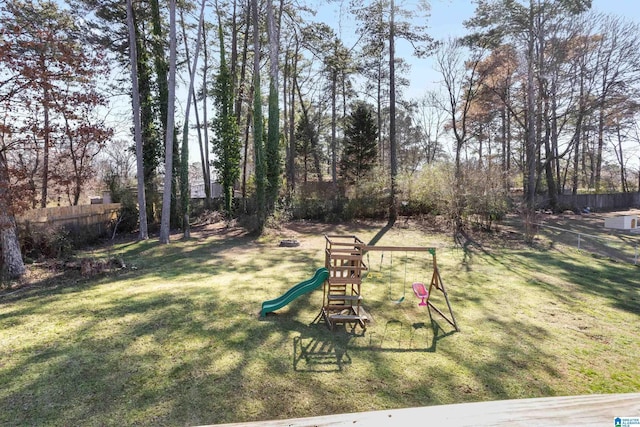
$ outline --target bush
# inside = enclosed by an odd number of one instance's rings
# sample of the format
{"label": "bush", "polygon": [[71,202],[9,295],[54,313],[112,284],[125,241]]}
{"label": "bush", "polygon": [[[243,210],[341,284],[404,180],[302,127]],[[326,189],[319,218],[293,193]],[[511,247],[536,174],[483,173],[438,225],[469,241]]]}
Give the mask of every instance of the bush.
{"label": "bush", "polygon": [[[469,165],[464,172],[465,178],[461,184],[461,194],[455,193],[453,164],[440,162],[438,164],[424,165],[420,170],[398,176],[398,212],[400,216],[441,215],[456,224],[469,224],[489,231],[495,222],[503,219],[509,211],[509,199],[497,167],[495,171]],[[335,190],[331,182],[311,182],[300,184],[292,196],[290,210],[292,218],[334,222],[359,218],[382,219],[387,217],[389,205],[389,182],[388,171],[377,168],[366,179],[342,189]]]}
{"label": "bush", "polygon": [[522,221],[524,225],[525,230],[524,235],[526,243],[531,244],[533,243],[539,231],[540,216],[535,211],[526,209],[522,214]]}
{"label": "bush", "polygon": [[420,170],[410,174],[405,174],[400,177],[400,182],[399,186],[401,194],[399,196],[401,203],[401,207],[400,214],[411,216],[428,214],[439,215],[447,213],[453,196],[452,186],[453,180],[453,174],[450,165],[441,163],[437,165],[426,165]]}
{"label": "bush", "polygon": [[109,175],[105,178],[105,182],[109,188],[113,202],[121,204],[116,220],[110,225],[114,233],[117,231],[128,233],[133,232],[138,226],[139,218],[139,214],[136,197],[132,189],[125,186],[117,175]]}
{"label": "bush", "polygon": [[464,207],[462,211],[465,222],[470,222],[472,226],[478,227],[487,231],[491,230],[494,222],[504,219],[509,210],[508,193],[504,187],[498,173],[491,174],[488,170],[471,169],[467,173],[467,178],[465,184]]}
{"label": "bush", "polygon": [[137,229],[139,221],[139,212],[136,201],[133,196],[133,194],[130,194],[120,199],[121,206],[116,219],[112,225],[112,230],[127,233],[131,233]]}
{"label": "bush", "polygon": [[22,253],[27,261],[44,257],[47,258],[63,258],[69,255],[72,251],[74,247],[73,241],[70,237],[70,231],[61,227],[54,227],[47,224],[33,228],[28,222],[25,227],[21,228],[19,234]]}
{"label": "bush", "polygon": [[344,204],[340,200],[341,198],[334,188],[332,182],[306,182],[297,186],[291,198],[291,205],[289,209],[289,214],[292,219],[302,219],[324,221],[329,221],[342,216],[338,209]]}
{"label": "bush", "polygon": [[344,215],[346,219],[360,218],[377,219],[381,219],[386,217],[388,213],[389,201],[390,194],[389,192],[388,177],[378,166],[368,174],[368,178],[364,179],[350,187],[344,192],[345,196],[343,201]]}
{"label": "bush", "polygon": [[276,203],[275,209],[266,219],[265,226],[268,228],[278,228],[281,224],[289,221],[292,217],[291,210],[286,206],[282,203]]}
{"label": "bush", "polygon": [[380,193],[373,193],[362,196],[358,198],[350,199],[345,199],[344,204],[343,215],[344,219],[362,218],[373,219],[382,219],[386,217],[388,213],[389,195],[385,192]]}
{"label": "bush", "polygon": [[505,218],[508,211],[508,204],[506,196],[500,191],[495,192],[491,191],[483,194],[470,194],[466,196],[465,217],[475,226],[487,231],[491,230],[493,223],[501,220]]}

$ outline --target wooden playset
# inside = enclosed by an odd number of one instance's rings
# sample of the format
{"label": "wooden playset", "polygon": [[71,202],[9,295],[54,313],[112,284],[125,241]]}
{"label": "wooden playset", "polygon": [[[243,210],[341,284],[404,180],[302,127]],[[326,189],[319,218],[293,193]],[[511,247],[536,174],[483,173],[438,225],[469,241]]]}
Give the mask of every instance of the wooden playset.
{"label": "wooden playset", "polygon": [[[415,296],[421,300],[419,304],[435,311],[458,331],[459,331],[444,284],[440,276],[436,259],[436,249],[428,247],[382,246],[369,246],[357,237],[353,235],[325,235],[325,267],[328,271],[328,276],[324,283],[322,315],[328,326],[332,329],[338,324],[356,324],[365,329],[369,319],[368,315],[362,306],[362,280],[365,273],[370,268],[364,262],[364,254],[374,251],[395,252],[429,252],[432,256],[432,265],[433,271],[428,289],[423,282],[413,282],[412,287]],[[448,315],[442,310],[434,305],[430,298],[437,291],[443,296],[447,306]],[[400,302],[404,299],[404,295],[396,302]]]}

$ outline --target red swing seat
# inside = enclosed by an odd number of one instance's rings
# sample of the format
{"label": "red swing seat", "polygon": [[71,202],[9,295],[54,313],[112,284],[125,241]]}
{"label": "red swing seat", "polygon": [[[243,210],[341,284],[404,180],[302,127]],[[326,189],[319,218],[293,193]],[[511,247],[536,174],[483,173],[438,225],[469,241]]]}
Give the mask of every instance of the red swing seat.
{"label": "red swing seat", "polygon": [[417,305],[421,306],[425,306],[428,305],[427,301],[429,297],[429,293],[424,284],[425,283],[419,282],[413,282],[412,287],[413,291],[416,297],[421,299],[421,302]]}

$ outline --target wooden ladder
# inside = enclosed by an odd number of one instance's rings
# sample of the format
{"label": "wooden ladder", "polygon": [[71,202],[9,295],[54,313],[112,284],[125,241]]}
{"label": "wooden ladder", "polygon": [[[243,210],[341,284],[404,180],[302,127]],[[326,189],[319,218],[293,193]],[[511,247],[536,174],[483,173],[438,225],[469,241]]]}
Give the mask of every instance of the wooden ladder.
{"label": "wooden ladder", "polygon": [[325,281],[322,313],[329,328],[334,329],[335,325],[344,323],[359,324],[362,328],[366,328],[367,317],[360,305],[363,299],[361,295],[361,277],[367,267],[363,262],[363,251],[364,243],[354,236],[325,236],[326,241],[325,260],[325,265],[329,272],[329,278]]}

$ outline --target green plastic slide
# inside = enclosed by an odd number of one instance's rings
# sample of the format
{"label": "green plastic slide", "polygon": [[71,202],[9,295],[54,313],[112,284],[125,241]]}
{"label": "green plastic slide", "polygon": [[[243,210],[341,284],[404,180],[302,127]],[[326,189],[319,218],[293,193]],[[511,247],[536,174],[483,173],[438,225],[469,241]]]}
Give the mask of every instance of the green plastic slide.
{"label": "green plastic slide", "polygon": [[285,306],[295,299],[302,295],[312,291],[318,287],[328,278],[329,274],[328,270],[323,267],[318,269],[317,269],[312,278],[299,283],[294,286],[281,296],[277,298],[263,302],[260,314],[261,318],[268,313],[279,309]]}

